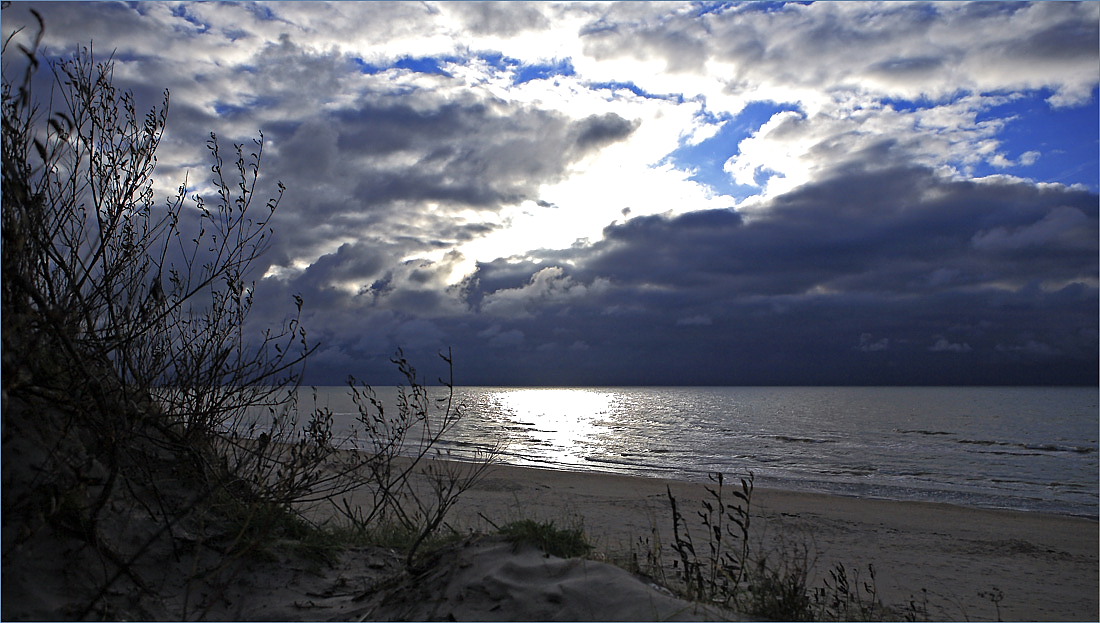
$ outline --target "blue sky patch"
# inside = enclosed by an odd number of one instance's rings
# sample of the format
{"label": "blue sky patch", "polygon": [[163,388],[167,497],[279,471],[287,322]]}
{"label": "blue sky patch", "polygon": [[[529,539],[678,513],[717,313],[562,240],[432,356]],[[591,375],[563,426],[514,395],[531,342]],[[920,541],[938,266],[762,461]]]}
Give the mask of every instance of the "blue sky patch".
{"label": "blue sky patch", "polygon": [[279,19],[270,6],[265,3],[259,2],[261,3],[250,3],[246,5],[247,9],[258,18],[265,21],[276,21]]}
{"label": "blue sky patch", "polygon": [[696,9],[695,15],[698,17],[709,14],[720,14],[731,8],[736,7],[738,3],[734,2],[694,2]]}
{"label": "blue sky patch", "polygon": [[450,74],[441,68],[441,61],[446,62],[458,59],[439,59],[431,57],[405,57],[398,60],[393,66],[399,69],[406,69],[418,73],[441,75],[450,77]]}
{"label": "blue sky patch", "polygon": [[643,89],[633,82],[625,81],[604,81],[602,82],[591,82],[587,83],[588,87],[594,90],[605,89],[613,91],[626,90],[638,96],[648,99],[658,99],[675,101],[682,104],[685,100],[682,94],[656,94]]}
{"label": "blue sky patch", "polygon": [[379,73],[385,70],[385,67],[366,62],[365,60],[359,57],[353,57],[352,61],[363,74],[373,75]]}
{"label": "blue sky patch", "polygon": [[[1010,159],[1017,162],[1017,166],[1000,169],[986,165],[979,167],[977,173],[986,175],[1005,172],[1042,182],[1083,183],[1095,192],[1100,181],[1100,104],[1100,93],[1094,89],[1089,103],[1080,107],[1052,108],[1046,101],[1052,93],[1048,90],[1036,91],[1006,104],[994,107],[978,115],[978,122],[994,118],[1017,117],[1007,123],[998,136],[1002,143],[1001,150]],[[1039,151],[1039,156],[1033,163],[1021,162],[1021,155],[1030,151]]]}
{"label": "blue sky patch", "polygon": [[272,96],[255,96],[249,98],[242,104],[228,104],[220,101],[215,103],[214,107],[216,114],[222,117],[229,117],[239,115],[247,115],[258,109],[262,109],[278,105],[278,99]]}
{"label": "blue sky patch", "polygon": [[927,99],[909,100],[897,98],[891,98],[887,97],[879,100],[884,106],[888,106],[894,110],[901,112],[914,112],[920,110],[935,107],[934,103]]}
{"label": "blue sky patch", "polygon": [[500,53],[483,52],[476,55],[476,57],[495,69],[502,70],[510,70],[522,64],[518,59],[506,56]]}
{"label": "blue sky patch", "polygon": [[512,83],[517,85],[534,80],[550,78],[554,76],[570,76],[575,75],[574,67],[569,59],[562,59],[549,64],[541,64],[523,65],[519,67],[515,77]]}
{"label": "blue sky patch", "polygon": [[370,63],[358,56],[351,59],[361,73],[372,75],[380,73],[390,69],[403,69],[418,73],[430,74],[451,77],[450,73],[443,69],[442,65],[446,63],[460,62],[462,60],[455,57],[416,57],[406,56],[398,59],[391,64],[385,65]]}
{"label": "blue sky patch", "polygon": [[230,117],[241,113],[248,112],[249,108],[244,106],[226,104],[218,101],[214,106],[215,113],[221,117]]}
{"label": "blue sky patch", "polygon": [[[712,137],[694,145],[684,145],[670,154],[666,160],[681,169],[693,169],[697,171],[690,179],[709,186],[717,192],[742,199],[760,192],[758,187],[737,184],[723,168],[726,161],[739,153],[738,144],[749,137],[776,114],[783,111],[795,111],[799,108],[792,104],[779,104],[769,101],[750,102],[736,117],[722,116],[715,117],[713,121],[725,120],[723,127]],[[757,182],[763,184],[771,174],[761,171],[757,176]]]}
{"label": "blue sky patch", "polygon": [[741,9],[746,12],[751,12],[774,13],[781,12],[787,9],[788,5],[801,5],[806,6],[814,3],[809,1],[801,2],[765,1],[756,1],[754,2],[740,3]]}
{"label": "blue sky patch", "polygon": [[198,27],[200,33],[204,33],[209,30],[210,26],[191,14],[185,5],[178,5],[172,8],[171,13],[172,15],[183,19],[189,23]]}
{"label": "blue sky patch", "polygon": [[525,64],[517,58],[510,57],[497,53],[479,53],[476,58],[484,62],[494,69],[504,72],[514,72],[512,85],[519,85],[533,80],[546,79],[556,76],[575,76],[575,70],[570,59],[555,59],[549,63]]}

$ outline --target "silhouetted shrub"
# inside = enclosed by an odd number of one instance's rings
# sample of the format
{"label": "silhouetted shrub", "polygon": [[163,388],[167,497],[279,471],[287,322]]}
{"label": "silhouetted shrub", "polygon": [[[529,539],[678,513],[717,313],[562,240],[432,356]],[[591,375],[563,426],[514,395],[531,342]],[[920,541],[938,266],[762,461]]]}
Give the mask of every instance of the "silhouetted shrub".
{"label": "silhouetted shrub", "polygon": [[[153,195],[156,154],[168,120],[169,93],[152,109],[141,115],[132,94],[115,88],[112,61],[97,61],[89,48],[49,65],[56,86],[47,109],[32,93],[43,23],[33,43],[16,47],[14,35],[4,42],[2,264],[5,571],[11,569],[20,545],[51,529],[77,540],[101,562],[76,617],[111,616],[104,603],[123,581],[141,596],[153,593],[138,569],[167,541],[177,563],[183,549],[195,555],[187,580],[231,577],[234,563],[267,547],[274,537],[299,538],[317,528],[303,511],[306,504],[339,504],[357,529],[395,521],[412,534],[408,558],[441,526],[456,497],[473,483],[489,461],[464,465],[423,460],[441,457],[437,444],[461,417],[451,386],[438,411],[400,352],[394,362],[409,381],[395,413],[385,413],[368,386],[351,385],[359,408],[361,452],[346,452],[332,431],[332,413],[325,409],[299,411],[299,385],[304,362],[315,349],[300,321],[304,302],[296,295],[283,325],[246,335],[256,285],[249,275],[271,243],[271,222],[286,189],[277,181],[271,199],[256,200],[264,149],[263,134],[249,145],[235,144],[227,157],[213,132],[209,137],[210,176],[190,195],[186,181],[161,205]],[[356,508],[341,497],[355,488],[367,488],[374,501]],[[179,617],[201,616],[204,606],[184,600]]]}

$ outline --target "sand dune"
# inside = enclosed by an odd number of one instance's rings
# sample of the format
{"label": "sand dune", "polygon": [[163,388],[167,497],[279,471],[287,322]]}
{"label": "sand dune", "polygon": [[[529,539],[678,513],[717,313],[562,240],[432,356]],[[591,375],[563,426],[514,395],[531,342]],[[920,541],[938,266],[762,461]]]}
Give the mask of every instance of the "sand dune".
{"label": "sand dune", "polygon": [[615,566],[578,558],[564,559],[548,555],[530,545],[517,546],[498,537],[470,539],[439,554],[425,571],[373,596],[373,605],[361,614],[368,619],[423,621],[708,621],[731,620],[735,614],[677,599],[660,587],[644,581]]}
{"label": "sand dune", "polygon": [[[886,604],[905,604],[912,598],[923,601],[926,588],[930,615],[936,619],[963,620],[996,620],[998,613],[1004,620],[1098,620],[1098,523],[1093,520],[1036,513],[973,509],[944,504],[871,500],[773,490],[757,489],[753,498],[761,548],[809,544],[816,557],[815,572],[823,575],[838,562],[866,572],[866,564],[874,564],[879,594]],[[693,516],[704,493],[701,485],[604,474],[588,474],[499,466],[459,501],[454,522],[485,529],[481,515],[493,518],[538,518],[558,521],[559,525],[581,520],[587,534],[600,549],[622,559],[645,548],[644,538],[671,543],[671,524],[665,486],[670,485],[686,516]],[[996,587],[1005,597],[996,605],[979,593],[990,593]]]}

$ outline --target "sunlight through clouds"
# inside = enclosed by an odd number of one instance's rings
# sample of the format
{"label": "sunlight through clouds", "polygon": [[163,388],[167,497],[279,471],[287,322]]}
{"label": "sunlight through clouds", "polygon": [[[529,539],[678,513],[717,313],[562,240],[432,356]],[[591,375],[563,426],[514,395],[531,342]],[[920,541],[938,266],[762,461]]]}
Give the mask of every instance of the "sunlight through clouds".
{"label": "sunlight through clouds", "polygon": [[[479,343],[479,334],[506,335],[517,363],[503,372],[522,380],[634,382],[641,380],[808,382],[832,370],[836,379],[884,380],[888,367],[868,365],[850,345],[865,333],[888,340],[895,367],[932,381],[927,349],[912,346],[976,314],[986,323],[955,341],[971,349],[941,352],[970,358],[969,373],[988,381],[1051,367],[998,344],[1049,343],[1067,371],[1096,369],[1096,266],[1100,60],[1100,2],[551,3],[503,2],[15,3],[4,12],[4,37],[41,11],[47,25],[43,43],[53,59],[89,43],[114,53],[116,78],[145,107],[172,93],[168,129],[158,154],[156,196],[209,191],[206,143],[212,131],[227,145],[265,135],[261,188],[284,182],[288,193],[272,223],[277,235],[256,276],[259,322],[281,320],[279,302],[299,294],[332,362],[386,360],[365,348],[395,348],[416,332],[425,351],[452,345],[491,371],[501,350]],[[808,373],[805,359],[822,362]]]}

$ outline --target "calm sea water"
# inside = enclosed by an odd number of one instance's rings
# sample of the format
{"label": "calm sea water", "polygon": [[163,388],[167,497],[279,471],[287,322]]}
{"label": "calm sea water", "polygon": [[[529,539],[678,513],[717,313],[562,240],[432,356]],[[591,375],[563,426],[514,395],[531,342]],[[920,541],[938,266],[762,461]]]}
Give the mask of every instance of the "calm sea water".
{"label": "calm sea water", "polygon": [[[458,457],[469,456],[475,449],[497,444],[504,463],[576,471],[604,472],[703,481],[709,472],[720,471],[732,476],[752,471],[759,486],[877,498],[950,502],[968,506],[1040,511],[1098,517],[1098,388],[987,388],[709,387],[519,388],[463,387],[455,389],[456,400],[466,405],[466,415],[444,446]],[[339,431],[350,430],[356,411],[344,387],[318,389],[318,403],[334,410]],[[379,390],[384,401],[393,404],[394,390]]]}

